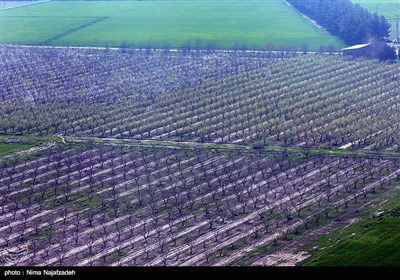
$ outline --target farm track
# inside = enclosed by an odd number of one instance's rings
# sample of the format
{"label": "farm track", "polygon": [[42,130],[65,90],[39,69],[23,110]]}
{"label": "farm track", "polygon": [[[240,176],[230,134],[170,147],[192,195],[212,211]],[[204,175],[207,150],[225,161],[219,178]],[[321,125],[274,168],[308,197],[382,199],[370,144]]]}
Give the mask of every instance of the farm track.
{"label": "farm track", "polygon": [[71,34],[87,27],[95,24],[102,21],[106,20],[109,17],[100,17],[86,23],[68,30],[62,33],[56,35],[44,41],[40,42],[39,41],[39,45],[47,45],[63,37],[67,36]]}
{"label": "farm track", "polygon": [[171,149],[181,149],[194,150],[199,149],[240,151],[252,154],[274,154],[281,155],[282,153],[287,154],[294,154],[303,155],[308,153],[313,154],[319,154],[327,156],[337,156],[339,155],[352,157],[356,156],[370,158],[375,158],[400,159],[400,155],[398,152],[365,150],[356,150],[344,149],[340,147],[338,149],[342,149],[338,155],[337,149],[325,149],[316,147],[282,146],[274,146],[256,147],[249,145],[245,145],[226,143],[216,143],[181,141],[159,140],[142,140],[130,139],[92,137],[69,136],[64,138],[71,143],[90,143],[94,142],[106,145],[113,146],[149,147],[155,147]]}

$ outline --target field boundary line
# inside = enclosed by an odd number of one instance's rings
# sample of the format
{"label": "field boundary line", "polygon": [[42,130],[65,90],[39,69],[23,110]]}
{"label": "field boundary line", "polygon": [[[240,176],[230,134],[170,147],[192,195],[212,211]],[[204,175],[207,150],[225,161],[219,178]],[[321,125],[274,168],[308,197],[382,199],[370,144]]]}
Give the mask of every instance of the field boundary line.
{"label": "field boundary line", "polygon": [[6,18],[44,18],[61,19],[77,19],[82,18],[93,19],[97,19],[100,17],[90,16],[85,16],[81,17],[73,16],[4,16],[4,15],[1,17]]}
{"label": "field boundary line", "polygon": [[[2,9],[0,9],[0,11],[4,11],[13,10],[18,8],[22,8],[35,5],[47,3],[52,1],[50,0],[44,0],[40,1],[30,1],[29,2],[33,2],[25,5],[16,6]],[[29,1],[27,1],[25,1],[27,2]]]}
{"label": "field boundary line", "polygon": [[104,20],[108,19],[110,17],[100,17],[86,23],[73,28],[61,33],[54,36],[44,41],[37,43],[40,45],[46,45],[54,41],[71,34],[87,27],[95,24]]}
{"label": "field boundary line", "polygon": [[68,143],[94,143],[113,146],[142,146],[166,148],[179,149],[187,149],[191,150],[202,149],[210,149],[226,151],[228,150],[239,151],[244,151],[250,153],[278,154],[288,156],[291,154],[310,156],[315,155],[321,155],[339,157],[352,157],[379,158],[393,160],[400,160],[400,153],[396,152],[365,150],[355,150],[335,148],[330,149],[314,147],[305,148],[307,147],[287,146],[261,146],[243,145],[232,143],[228,143],[222,144],[184,141],[156,140],[149,140],[151,139],[142,140],[125,138],[121,139],[109,137],[104,138],[100,137],[72,136],[64,136],[65,141]]}

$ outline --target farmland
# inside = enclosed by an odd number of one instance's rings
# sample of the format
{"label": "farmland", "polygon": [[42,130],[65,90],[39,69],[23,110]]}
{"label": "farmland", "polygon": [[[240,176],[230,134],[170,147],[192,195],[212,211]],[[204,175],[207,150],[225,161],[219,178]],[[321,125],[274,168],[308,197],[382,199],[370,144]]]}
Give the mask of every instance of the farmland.
{"label": "farmland", "polygon": [[357,3],[365,7],[371,11],[371,12],[375,12],[384,16],[389,19],[393,19],[400,14],[400,5],[399,1],[395,0],[353,0],[353,2]]}
{"label": "farmland", "polygon": [[399,185],[400,172],[399,97],[400,76],[397,64],[320,54],[301,55],[295,52],[251,52],[139,50],[124,48],[118,50],[1,46],[0,120],[1,141],[24,139],[41,143],[35,150],[23,154],[12,153],[0,158],[0,245],[4,251],[0,265],[105,265],[116,266],[139,265],[151,266],[160,265],[258,265],[268,263],[268,255],[285,245],[365,209],[371,201],[380,201]]}
{"label": "farmland", "polygon": [[27,149],[30,146],[21,144],[16,144],[0,143],[0,156],[6,155],[6,154],[14,152],[21,150]]}
{"label": "farmland", "polygon": [[393,194],[394,199],[370,210],[368,214],[352,226],[339,230],[321,238],[318,242],[307,245],[326,249],[319,251],[311,258],[304,263],[304,265],[343,266],[398,266],[400,258],[398,245],[400,220],[399,219],[399,192],[397,189]]}
{"label": "farmland", "polygon": [[391,27],[392,25],[390,37],[394,39],[396,38],[396,17],[400,17],[400,5],[399,1],[395,0],[351,0],[356,3],[357,3],[366,8],[371,12],[375,12],[386,17],[391,25]]}
{"label": "farmland", "polygon": [[[340,149],[348,148],[398,152],[400,148],[398,99],[399,75],[397,65],[361,60],[356,61],[334,56],[300,56],[292,53],[244,53],[240,52],[191,54],[139,51],[122,52],[102,50],[89,50],[22,48],[5,47],[2,54],[4,74],[0,90],[8,93],[1,96],[0,118],[7,120],[0,123],[0,132],[5,135],[17,135],[32,134],[43,136],[58,134],[77,136],[113,137],[139,140],[184,141],[221,144],[227,143],[260,146],[271,146]],[[22,56],[21,61],[30,60],[29,64],[15,64],[15,58]]]}
{"label": "farmland", "polygon": [[247,46],[251,49],[260,49],[268,45],[276,49],[299,49],[308,48],[316,51],[320,46],[330,46],[334,49],[339,49],[344,45],[341,41],[315,26],[309,21],[301,16],[294,8],[290,7],[280,0],[264,1],[114,1],[111,6],[109,1],[54,1],[2,11],[1,16],[1,43],[83,46],[118,46],[125,44],[141,47],[149,46],[178,48],[191,43],[192,47],[229,49]]}
{"label": "farmland", "polygon": [[[173,149],[112,147],[97,147],[47,150],[43,155],[22,164],[14,162],[3,163],[2,191],[8,193],[2,202],[2,245],[8,247],[12,245],[28,246],[31,251],[14,263],[29,265],[218,265],[235,264],[257,248],[291,238],[310,227],[318,226],[323,217],[329,219],[369,198],[371,189],[387,188],[390,179],[400,174],[400,170],[388,161],[330,158],[284,159],[280,155],[261,157],[257,154],[223,153],[212,151],[182,151]],[[388,180],[385,184],[375,180],[380,175]],[[332,185],[326,185],[326,180],[330,181]],[[362,180],[368,180],[364,186]]]}

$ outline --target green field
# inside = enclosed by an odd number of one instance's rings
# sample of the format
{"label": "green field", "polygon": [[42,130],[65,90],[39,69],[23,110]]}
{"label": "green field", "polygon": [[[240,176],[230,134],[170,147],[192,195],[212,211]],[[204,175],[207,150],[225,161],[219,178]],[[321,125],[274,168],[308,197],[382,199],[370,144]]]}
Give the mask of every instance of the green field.
{"label": "green field", "polygon": [[367,8],[369,11],[384,15],[387,19],[393,19],[397,16],[400,16],[400,1],[398,0],[352,0],[352,1],[361,5]]}
{"label": "green field", "polygon": [[0,135],[0,157],[9,154],[20,151],[26,150],[35,146],[42,146],[50,142],[59,142],[61,138],[57,137],[52,137],[30,136],[32,135],[26,136],[8,136]]}
{"label": "green field", "polygon": [[398,0],[351,0],[356,3],[357,3],[366,8],[371,12],[375,12],[379,14],[381,14],[386,17],[391,25],[392,25],[390,37],[395,38],[396,36],[396,24],[395,19],[398,15],[400,18],[400,1]]}
{"label": "green field", "polygon": [[27,149],[31,147],[30,145],[22,144],[8,144],[0,143],[0,157],[14,152],[21,151]]}
{"label": "green field", "polygon": [[315,27],[310,22],[280,0],[250,1],[228,0],[224,1],[70,1],[55,1],[37,5],[6,10],[1,13],[1,34],[0,39],[1,43],[30,44],[69,45],[80,46],[119,46],[124,42],[137,47],[143,47],[150,43],[154,46],[161,47],[167,44],[171,47],[179,47],[184,43],[189,42],[193,45],[197,40],[203,48],[209,43],[215,48],[231,48],[236,45],[245,45],[249,48],[261,48],[268,44],[273,44],[275,49],[288,48],[302,48],[305,44],[310,49],[316,49],[320,46],[332,45],[336,48],[342,47],[343,43],[338,39]]}
{"label": "green field", "polygon": [[400,192],[395,192],[396,199],[384,208],[385,211],[382,217],[365,217],[360,221],[353,225],[343,230],[326,235],[314,244],[308,245],[308,247],[321,248],[316,252],[311,257],[302,264],[308,266],[400,266],[400,209],[399,200]]}

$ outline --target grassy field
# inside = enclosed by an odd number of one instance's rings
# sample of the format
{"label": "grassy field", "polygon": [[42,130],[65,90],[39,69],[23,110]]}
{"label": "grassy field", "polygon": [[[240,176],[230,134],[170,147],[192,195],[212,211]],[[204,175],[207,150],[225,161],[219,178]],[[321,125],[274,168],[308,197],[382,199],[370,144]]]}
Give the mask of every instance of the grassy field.
{"label": "grassy field", "polygon": [[0,143],[0,156],[2,156],[15,152],[24,150],[29,148],[32,146],[25,144],[10,144]]}
{"label": "grassy field", "polygon": [[395,38],[396,34],[396,25],[395,18],[400,15],[400,1],[398,0],[352,0],[352,1],[361,5],[368,9],[369,11],[384,15],[388,20],[391,25],[392,25],[390,37]]}
{"label": "grassy field", "polygon": [[316,243],[307,246],[311,247],[325,248],[312,254],[314,255],[302,264],[308,266],[400,266],[400,193],[398,190],[394,200],[384,207],[375,210],[377,214],[381,210],[385,210],[384,214],[380,217],[364,217],[362,220],[347,228],[324,236]]}
{"label": "grassy field", "polygon": [[[1,26],[0,42],[7,43],[64,45],[87,46],[119,46],[124,42],[138,46],[144,46],[150,43],[155,46],[160,47],[167,44],[171,47],[180,47],[183,43],[199,41],[203,48],[209,43],[215,48],[231,48],[236,45],[245,45],[249,48],[261,48],[268,44],[273,44],[277,50],[286,47],[299,49],[305,45],[314,50],[321,45],[332,45],[339,49],[343,45],[338,39],[317,28],[282,1],[278,0],[260,1],[250,1],[229,0],[225,1],[111,1],[57,1],[3,11],[0,18]],[[102,17],[107,17],[102,20],[92,23]]]}
{"label": "grassy field", "polygon": [[25,150],[31,148],[35,146],[39,146],[44,145],[49,142],[58,142],[61,140],[57,137],[49,137],[33,136],[29,135],[25,136],[8,136],[0,135],[0,157],[9,154],[16,152]]}
{"label": "grassy field", "polygon": [[396,0],[352,0],[352,1],[361,5],[367,8],[369,11],[384,15],[385,17],[389,19],[393,19],[397,16],[400,16],[400,1]]}

